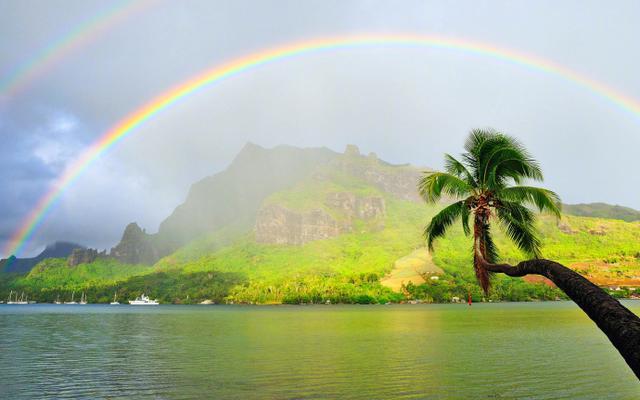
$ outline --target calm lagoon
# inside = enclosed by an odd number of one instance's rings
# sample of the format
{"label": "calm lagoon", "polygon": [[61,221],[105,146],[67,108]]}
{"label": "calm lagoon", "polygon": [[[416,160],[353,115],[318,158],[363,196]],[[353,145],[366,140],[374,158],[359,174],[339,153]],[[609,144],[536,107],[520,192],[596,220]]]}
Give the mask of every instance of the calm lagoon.
{"label": "calm lagoon", "polygon": [[[417,399],[561,399],[640,399],[640,384],[605,336],[573,303],[565,302],[452,305],[330,306],[162,306],[148,307],[96,305],[0,305],[0,399],[63,398],[140,398],[285,399],[290,398]],[[636,313],[640,312],[640,301],[624,303]]]}

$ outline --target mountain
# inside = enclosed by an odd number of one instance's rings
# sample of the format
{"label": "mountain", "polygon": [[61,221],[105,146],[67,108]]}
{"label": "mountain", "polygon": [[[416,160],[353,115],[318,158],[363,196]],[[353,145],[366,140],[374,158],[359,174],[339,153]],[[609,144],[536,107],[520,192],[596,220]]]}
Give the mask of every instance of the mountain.
{"label": "mountain", "polygon": [[624,220],[629,222],[634,221],[640,221],[640,211],[627,207],[616,205],[611,205],[599,202],[597,203],[575,204],[574,205],[568,204],[563,204],[563,211],[565,214],[578,216],[593,217]]}
{"label": "mountain", "polygon": [[121,241],[112,251],[117,259],[130,264],[143,263],[152,264],[161,257],[169,254],[181,246],[198,237],[224,227],[234,225],[241,229],[248,229],[252,226],[261,203],[269,195],[292,185],[313,171],[335,159],[338,154],[326,148],[301,149],[290,146],[279,146],[268,150],[252,143],[247,143],[226,170],[193,184],[184,203],[178,206],[171,215],[160,224],[159,232],[152,235],[147,234],[132,226],[128,226]]}
{"label": "mountain", "polygon": [[[419,299],[429,302],[448,302],[455,297],[482,300],[483,296],[475,282],[470,251],[471,241],[456,223],[446,238],[438,240],[433,255],[424,248],[423,227],[445,204],[425,205],[418,195],[416,185],[426,168],[386,163],[374,154],[364,155],[352,144],[342,153],[324,149],[302,149],[286,146],[267,149],[249,143],[226,169],[193,185],[185,201],[161,224],[159,232],[150,234],[133,222],[125,228],[121,241],[107,254],[91,250],[77,250],[72,257],[43,260],[24,277],[0,280],[0,296],[6,296],[10,290],[24,291],[39,301],[52,301],[56,296],[67,297],[74,291],[86,291],[91,301],[108,302],[117,290],[118,298],[132,298],[144,292],[165,302],[190,303],[206,300],[239,303],[382,303]],[[602,286],[640,287],[640,222],[564,215],[561,220],[543,215],[537,221],[543,245],[543,255],[567,265]],[[561,298],[563,293],[541,280],[495,276],[489,300],[536,300]],[[496,242],[503,260],[514,263],[524,257],[496,226]]]}
{"label": "mountain", "polygon": [[7,259],[0,260],[0,272],[9,273],[19,273],[21,274],[29,272],[39,262],[48,258],[65,258],[71,255],[74,249],[84,249],[84,246],[74,243],[61,241],[50,244],[39,254],[37,256],[30,258],[16,258],[15,256],[11,256]]}

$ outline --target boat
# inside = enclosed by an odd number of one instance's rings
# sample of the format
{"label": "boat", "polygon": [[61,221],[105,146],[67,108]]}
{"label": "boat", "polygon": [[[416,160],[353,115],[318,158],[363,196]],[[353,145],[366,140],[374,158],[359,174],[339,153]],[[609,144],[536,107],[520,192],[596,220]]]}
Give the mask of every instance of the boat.
{"label": "boat", "polygon": [[24,305],[29,304],[28,300],[26,299],[25,298],[24,292],[21,293],[20,299],[18,299],[17,292],[15,293],[15,297],[12,298],[13,294],[13,291],[11,291],[9,297],[9,298],[6,304],[13,305]]}
{"label": "boat", "polygon": [[81,299],[79,303],[81,305],[86,305],[87,303],[86,295],[84,291],[81,297]]}
{"label": "boat", "polygon": [[119,305],[120,303],[116,300],[117,298],[117,293],[118,292],[114,293],[114,298],[112,302],[110,302],[110,305]]}
{"label": "boat", "polygon": [[72,298],[70,302],[64,302],[64,304],[69,305],[74,305],[78,304],[74,299],[75,292],[76,291],[72,292]]}
{"label": "boat", "polygon": [[134,300],[129,300],[129,304],[134,305],[159,305],[159,303],[157,299],[156,300],[152,300],[148,297],[143,294]]}
{"label": "boat", "polygon": [[54,302],[54,304],[62,304],[62,302],[60,300],[59,294]]}

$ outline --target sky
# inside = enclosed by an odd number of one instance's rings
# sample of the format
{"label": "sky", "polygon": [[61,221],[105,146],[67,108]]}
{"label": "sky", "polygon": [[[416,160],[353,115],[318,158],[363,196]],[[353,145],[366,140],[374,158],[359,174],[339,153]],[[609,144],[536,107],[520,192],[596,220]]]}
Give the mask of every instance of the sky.
{"label": "sky", "polygon": [[[441,168],[444,153],[459,154],[469,129],[490,126],[520,139],[541,164],[545,173],[544,185],[559,193],[565,203],[602,201],[640,209],[640,156],[640,117],[566,79],[485,56],[447,49],[381,46],[312,53],[256,68],[202,90],[159,114],[89,166],[65,193],[19,256],[33,255],[55,240],[69,240],[100,249],[114,247],[127,223],[135,221],[152,233],[182,200],[193,182],[224,169],[248,140],[268,148],[284,143],[304,147],[325,146],[340,152],[351,142],[389,162]],[[168,89],[205,70],[259,50],[308,39],[359,34],[425,34],[483,42],[545,58],[608,85],[640,101],[639,3],[631,1],[270,1],[151,0],[143,4],[122,1],[62,0],[0,0],[0,82],[6,82],[23,66],[73,29],[112,8],[134,10],[63,55],[13,93],[0,92],[0,189],[0,245],[2,249],[55,180],[94,141],[125,116]]]}

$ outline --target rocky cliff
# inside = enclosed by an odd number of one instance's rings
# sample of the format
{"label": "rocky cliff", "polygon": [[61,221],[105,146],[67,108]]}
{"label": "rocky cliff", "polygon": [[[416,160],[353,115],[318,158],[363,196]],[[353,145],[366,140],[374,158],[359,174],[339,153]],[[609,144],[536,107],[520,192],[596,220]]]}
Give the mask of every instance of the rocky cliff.
{"label": "rocky cliff", "polygon": [[291,210],[276,204],[265,205],[258,213],[256,224],[256,241],[260,243],[295,245],[300,245],[311,241],[330,238],[352,231],[356,220],[376,221],[376,229],[380,229],[384,226],[385,206],[384,198],[378,197],[360,197],[352,193],[344,192],[328,193],[325,202],[327,209],[318,208],[303,212]]}
{"label": "rocky cliff", "polygon": [[257,216],[256,229],[256,241],[260,243],[298,245],[306,243],[310,241],[334,237],[347,230],[347,226],[338,222],[329,214],[325,210],[318,209],[303,213],[293,211],[277,205],[270,205],[261,209]]}
{"label": "rocky cliff", "polygon": [[135,223],[130,223],[125,229],[121,241],[114,247],[110,250],[110,256],[115,258],[124,263],[131,264],[152,264],[160,258],[159,252],[153,240],[153,235],[149,235]]}
{"label": "rocky cliff", "polygon": [[355,219],[378,221],[377,226],[382,227],[385,208],[383,197],[357,195],[348,191],[337,192],[323,199],[324,204],[304,212],[273,204],[265,206],[265,201],[270,195],[288,189],[311,176],[321,180],[328,171],[345,174],[400,199],[419,201],[416,186],[421,171],[408,165],[395,166],[378,159],[374,153],[364,157],[356,146],[350,144],[342,155],[325,148],[302,149],[289,146],[279,146],[272,149],[266,149],[248,142],[226,170],[202,180],[192,186],[185,202],[163,221],[157,234],[148,235],[135,225],[128,226],[120,243],[110,251],[112,256],[126,263],[152,263],[192,240],[227,226],[232,225],[248,231],[255,227],[257,240],[266,243],[301,244],[310,241],[334,236],[350,230]]}
{"label": "rocky cliff", "polygon": [[99,257],[107,257],[106,251],[98,252],[98,250],[89,248],[90,249],[76,248],[72,252],[67,259],[67,265],[73,267],[82,264],[90,263],[95,261]]}
{"label": "rocky cliff", "polygon": [[357,146],[353,145],[348,145],[342,157],[336,158],[333,162],[335,167],[349,174],[365,181],[377,187],[382,191],[393,195],[399,198],[411,201],[420,202],[421,200],[417,190],[417,185],[422,173],[426,169],[421,169],[408,165],[393,165],[379,159],[374,152],[366,156],[361,155]]}
{"label": "rocky cliff", "polygon": [[383,198],[378,196],[360,197],[353,193],[345,192],[333,192],[326,196],[325,204],[329,207],[340,212],[350,220],[357,218],[368,220],[385,216],[385,203]]}

